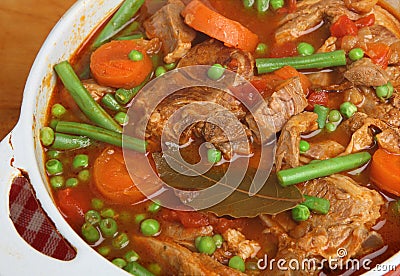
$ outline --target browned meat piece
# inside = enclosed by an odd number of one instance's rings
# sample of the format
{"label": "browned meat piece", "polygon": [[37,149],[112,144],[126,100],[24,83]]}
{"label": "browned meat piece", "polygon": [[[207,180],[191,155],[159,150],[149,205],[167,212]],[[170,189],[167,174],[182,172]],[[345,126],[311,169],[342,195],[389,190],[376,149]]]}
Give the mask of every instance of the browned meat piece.
{"label": "browned meat piece", "polygon": [[389,12],[380,6],[376,5],[373,10],[373,12],[375,16],[375,21],[377,25],[379,25],[384,26],[398,38],[400,38],[400,21]]}
{"label": "browned meat piece", "polygon": [[227,242],[228,248],[228,249],[236,255],[238,255],[244,260],[248,259],[249,258],[255,258],[258,252],[261,248],[261,247],[258,242],[251,240],[246,239],[246,237],[239,231],[235,229],[229,229],[223,233],[224,240]]}
{"label": "browned meat piece", "polygon": [[385,131],[388,127],[385,123],[378,119],[370,118],[366,114],[358,112],[359,113],[354,114],[350,119],[343,123],[341,127],[349,128],[349,131],[353,133],[350,142],[345,150],[344,154],[348,154],[360,151],[361,150],[368,149],[374,145],[374,137],[377,131]]}
{"label": "browned meat piece", "polygon": [[344,101],[348,101],[356,105],[356,106],[361,105],[364,99],[364,95],[361,92],[360,90],[355,87],[351,87],[351,88],[344,91]]}
{"label": "browned meat piece", "polygon": [[191,48],[191,43],[194,39],[196,35],[195,31],[185,24],[180,15],[185,6],[180,0],[169,0],[168,4],[167,4],[158,11],[143,24],[147,35],[150,38],[159,38],[162,43],[162,49],[165,56],[163,60],[167,63],[171,63],[176,61],[183,57]]}
{"label": "browned meat piece", "polygon": [[385,70],[379,66],[375,64],[368,58],[364,58],[351,64],[346,72],[344,73],[344,77],[355,85],[372,86],[378,86],[385,85],[389,81],[389,77]]}
{"label": "browned meat piece", "polygon": [[371,12],[371,11],[376,4],[377,4],[378,0],[344,0],[346,7],[358,13],[367,13]]}
{"label": "browned meat piece", "polygon": [[277,43],[281,43],[294,40],[303,35],[309,30],[317,25],[322,24],[326,20],[329,22],[335,22],[338,17],[345,14],[346,15],[353,20],[360,18],[360,15],[347,9],[343,1],[339,0],[305,0],[300,2],[299,3],[296,12],[287,14],[280,23],[280,25],[275,34],[275,39]]}
{"label": "browned meat piece", "polygon": [[134,236],[132,241],[139,254],[145,256],[150,260],[158,263],[162,267],[164,271],[168,271],[168,275],[199,275],[210,276],[224,275],[228,276],[233,275],[245,275],[237,270],[232,269],[227,266],[221,264],[209,256],[204,254],[194,253],[187,249],[171,241],[167,240],[163,241],[156,238],[152,238],[139,236]]}
{"label": "browned meat piece", "polygon": [[[246,120],[250,128],[255,135],[258,141],[261,141],[261,136],[257,127],[257,123],[265,129],[274,132],[279,132],[287,121],[294,115],[298,114],[304,110],[308,103],[301,86],[299,78],[295,77],[283,82],[272,95],[272,96],[259,104],[254,114],[258,121],[256,122],[253,116],[250,115],[246,116]],[[270,133],[264,133],[264,137],[269,137]]]}
{"label": "browned meat piece", "polygon": [[303,133],[308,133],[318,129],[317,119],[318,115],[315,113],[309,112],[305,112],[294,116],[290,118],[283,128],[277,144],[277,149],[275,158],[276,170],[278,171],[285,167],[296,167],[300,165],[299,158],[299,144],[301,139],[300,135]]}
{"label": "browned meat piece", "polygon": [[332,36],[325,40],[325,41],[323,45],[316,51],[318,52],[331,52],[336,50],[336,44],[337,38]]}
{"label": "browned meat piece", "polygon": [[115,91],[115,89],[113,88],[99,85],[95,80],[91,79],[86,79],[88,80],[82,80],[82,83],[83,85],[88,91],[95,101],[99,101],[105,94],[110,93],[114,93]]}
{"label": "browned meat piece", "polygon": [[340,154],[345,151],[345,149],[342,145],[335,141],[331,140],[325,140],[320,142],[310,143],[310,149],[303,154],[305,156],[309,158],[321,160],[326,159],[332,158],[339,155]]}
{"label": "browned meat piece", "polygon": [[390,45],[390,55],[389,64],[399,64],[400,62],[400,40]]}
{"label": "browned meat piece", "polygon": [[[339,259],[337,253],[339,248],[343,248],[347,250],[347,255],[341,259],[345,261],[361,253],[378,249],[384,243],[379,243],[379,235],[370,229],[380,216],[380,209],[384,202],[380,194],[375,191],[359,185],[349,177],[342,175],[333,175],[328,177],[322,178],[307,182],[298,188],[305,194],[325,198],[329,200],[331,205],[329,213],[325,215],[314,214],[307,220],[294,225],[290,224],[286,229],[282,227],[283,219],[264,215],[260,216],[265,222],[267,226],[266,230],[275,234],[279,240],[279,250],[275,259],[283,258],[288,261],[293,258],[299,260],[315,258],[318,260],[322,258],[327,259],[334,258]],[[374,247],[367,245],[367,241],[373,236],[378,237],[377,242]],[[304,275],[299,271],[295,272],[299,274],[289,274],[292,275]],[[308,275],[317,271],[311,271],[312,272],[303,274]],[[290,216],[286,212],[284,215]]]}
{"label": "browned meat piece", "polygon": [[388,128],[390,129],[383,130],[380,134],[376,135],[377,140],[380,147],[392,153],[399,154],[400,154],[400,130],[399,128],[393,129],[395,128]]}
{"label": "browned meat piece", "polygon": [[388,66],[386,69],[387,74],[389,75],[390,81],[394,87],[400,89],[400,65],[396,65],[398,66]]}
{"label": "browned meat piece", "polygon": [[195,65],[212,65],[218,63],[226,66],[231,70],[237,73],[243,77],[248,80],[252,78],[254,74],[254,60],[251,54],[238,49],[233,48],[229,48],[225,46],[220,42],[212,39],[197,45],[190,50],[186,56],[182,58],[177,67],[183,67]]}

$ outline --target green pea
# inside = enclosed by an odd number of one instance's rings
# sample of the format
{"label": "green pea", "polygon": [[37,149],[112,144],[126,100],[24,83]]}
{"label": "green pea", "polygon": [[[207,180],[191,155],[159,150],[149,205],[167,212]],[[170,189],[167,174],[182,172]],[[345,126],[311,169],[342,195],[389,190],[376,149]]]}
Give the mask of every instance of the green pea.
{"label": "green pea", "polygon": [[63,167],[62,163],[59,160],[55,159],[51,159],[47,161],[45,165],[47,173],[50,175],[57,175],[63,173]]}
{"label": "green pea", "polygon": [[111,250],[112,249],[108,246],[101,246],[103,247],[99,247],[97,250],[98,253],[103,256],[108,256],[110,254]]}
{"label": "green pea", "polygon": [[223,76],[225,69],[221,64],[215,64],[209,68],[207,72],[208,79],[209,78],[213,80],[217,80],[221,78]]}
{"label": "green pea", "polygon": [[128,55],[129,59],[133,61],[139,61],[143,60],[143,55],[140,51],[134,50],[132,50]]}
{"label": "green pea", "polygon": [[355,48],[351,50],[350,49],[348,56],[349,54],[349,58],[353,61],[356,61],[364,57],[364,51],[360,48]]}
{"label": "green pea", "polygon": [[114,210],[110,208],[107,208],[103,210],[102,209],[101,213],[100,213],[103,218],[114,218],[115,216],[116,215]]}
{"label": "green pea", "polygon": [[254,5],[255,1],[256,0],[243,0],[243,4],[245,8],[250,8]]}
{"label": "green pea", "polygon": [[95,198],[94,197],[91,201],[91,206],[96,210],[100,210],[104,207],[104,203],[101,199]]}
{"label": "green pea", "polygon": [[55,137],[54,131],[52,128],[48,127],[43,127],[40,131],[40,139],[43,146],[49,146],[53,144]]}
{"label": "green pea", "polygon": [[195,238],[195,247],[198,248],[200,241],[202,238],[202,236],[199,236]]}
{"label": "green pea", "polygon": [[94,243],[98,241],[100,238],[100,234],[98,230],[92,224],[85,222],[87,223],[84,223],[81,229],[81,232],[85,240],[90,243]]}
{"label": "green pea", "polygon": [[215,251],[217,247],[213,238],[208,236],[205,236],[200,239],[200,240],[197,248],[200,253],[203,253],[208,255],[212,255]]}
{"label": "green pea", "polygon": [[158,234],[160,230],[160,225],[158,221],[154,219],[146,219],[141,223],[140,227],[141,231],[144,236],[153,236]]}
{"label": "green pea", "polygon": [[158,66],[155,71],[155,76],[158,77],[162,76],[163,75],[167,72],[165,68],[166,67],[160,66]]}
{"label": "green pea", "polygon": [[118,112],[114,117],[115,121],[117,121],[120,125],[125,126],[127,123],[128,125],[129,119],[129,115],[128,117],[127,113],[123,112]]}
{"label": "green pea", "polygon": [[139,259],[139,255],[135,251],[131,250],[127,252],[126,252],[124,256],[124,259],[128,262],[133,262],[138,260]]}
{"label": "green pea", "polygon": [[147,268],[149,271],[155,275],[161,275],[162,273],[162,269],[160,265],[156,263],[151,263]]}
{"label": "green pea", "polygon": [[218,249],[219,248],[222,246],[223,242],[224,241],[222,236],[219,234],[217,234],[213,236],[213,239]]}
{"label": "green pea", "polygon": [[141,223],[145,218],[146,220],[146,215],[144,214],[136,214],[134,220],[136,224],[137,224]]}
{"label": "green pea", "polygon": [[50,150],[46,152],[47,157],[50,159],[56,159],[60,158],[61,154],[61,152],[56,150]]}
{"label": "green pea", "polygon": [[100,216],[99,212],[98,212],[94,210],[90,210],[85,213],[85,220],[86,222],[91,224],[94,225],[98,224],[101,220],[101,216]]}
{"label": "green pea", "polygon": [[86,169],[81,171],[78,174],[78,179],[83,182],[89,181],[90,177],[90,171]]}
{"label": "green pea", "polygon": [[310,149],[310,145],[307,141],[303,140],[301,140],[299,144],[299,149],[301,153],[304,153]]}
{"label": "green pea", "polygon": [[112,237],[116,234],[118,230],[118,226],[116,221],[114,219],[110,218],[105,218],[100,221],[99,226],[100,230],[104,237]]}
{"label": "green pea", "polygon": [[340,111],[346,118],[350,118],[351,117],[357,112],[357,108],[353,103],[349,102],[345,102],[340,105]]}
{"label": "green pea", "polygon": [[303,56],[307,56],[312,55],[315,51],[314,47],[310,44],[305,42],[300,42],[297,47],[297,52],[298,50],[299,55]]}
{"label": "green pea", "polygon": [[112,263],[118,267],[121,268],[125,267],[127,264],[127,263],[124,259],[120,258],[116,258],[112,260]]}
{"label": "green pea", "polygon": [[79,180],[76,178],[69,178],[68,180],[67,178],[65,185],[66,183],[66,187],[75,187],[79,184]]}
{"label": "green pea", "polygon": [[255,53],[259,55],[264,55],[266,53],[267,49],[267,45],[264,43],[259,43],[256,48]]}
{"label": "green pea", "polygon": [[333,132],[335,131],[337,127],[334,123],[330,122],[328,122],[327,124],[326,122],[325,129],[329,132]]}
{"label": "green pea", "polygon": [[57,103],[52,106],[51,112],[54,117],[59,118],[63,116],[67,111],[64,106],[61,106],[63,105]]}
{"label": "green pea", "polygon": [[329,122],[339,122],[342,118],[342,117],[339,111],[337,110],[331,110],[328,115],[328,118]]}
{"label": "green pea", "polygon": [[270,3],[273,9],[276,10],[283,7],[284,5],[284,0],[271,0]]}
{"label": "green pea", "polygon": [[148,210],[149,212],[154,213],[158,212],[161,208],[161,206],[159,202],[153,202],[149,205]]}
{"label": "green pea", "polygon": [[239,256],[233,256],[229,261],[228,266],[234,269],[238,270],[242,272],[245,272],[245,268],[246,269],[244,260]]}
{"label": "green pea", "polygon": [[176,67],[176,63],[174,62],[170,63],[164,65],[165,69],[169,70],[168,71],[172,70]]}
{"label": "green pea", "polygon": [[208,161],[213,164],[216,163],[218,163],[222,158],[222,154],[220,150],[216,149],[208,149],[207,154]]}
{"label": "green pea", "polygon": [[292,211],[292,218],[296,221],[303,221],[307,220],[310,216],[310,212],[308,208],[305,206],[300,204],[293,208]]}
{"label": "green pea", "polygon": [[122,233],[120,234],[112,240],[112,244],[114,248],[119,249],[121,249],[125,247],[129,244],[129,239],[126,233]]}
{"label": "green pea", "polygon": [[380,86],[376,87],[375,89],[377,97],[381,99],[381,100],[385,100],[390,98],[393,94],[393,91],[394,89],[391,83],[389,81],[387,84]]}
{"label": "green pea", "polygon": [[89,159],[88,155],[84,154],[79,154],[75,156],[73,160],[73,168],[75,169],[86,168],[89,164]]}
{"label": "green pea", "polygon": [[64,177],[59,175],[58,176],[54,176],[50,178],[50,183],[53,188],[58,189],[63,187],[64,185]]}

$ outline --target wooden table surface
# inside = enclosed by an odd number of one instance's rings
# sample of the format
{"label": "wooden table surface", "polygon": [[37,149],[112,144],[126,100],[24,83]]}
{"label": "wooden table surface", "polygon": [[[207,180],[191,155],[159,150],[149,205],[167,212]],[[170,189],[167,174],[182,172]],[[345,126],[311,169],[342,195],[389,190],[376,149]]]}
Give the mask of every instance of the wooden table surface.
{"label": "wooden table surface", "polygon": [[0,28],[2,32],[0,43],[0,59],[1,63],[0,70],[0,141],[13,127],[18,119],[24,86],[27,77],[31,66],[43,42],[54,25],[63,14],[77,0],[0,0]]}

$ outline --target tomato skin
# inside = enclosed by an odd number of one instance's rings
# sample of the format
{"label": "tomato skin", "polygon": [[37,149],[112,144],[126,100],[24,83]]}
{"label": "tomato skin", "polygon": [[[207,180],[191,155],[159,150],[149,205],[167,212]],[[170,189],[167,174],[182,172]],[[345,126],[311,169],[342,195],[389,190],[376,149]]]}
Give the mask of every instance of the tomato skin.
{"label": "tomato skin", "polygon": [[272,48],[269,56],[272,58],[278,58],[285,57],[296,56],[297,54],[297,44],[294,42],[286,42],[282,44],[274,44]]}
{"label": "tomato skin", "polygon": [[373,14],[369,14],[371,15],[366,16],[355,21],[355,25],[356,25],[358,29],[362,29],[360,28],[371,26],[375,24],[375,15]]}
{"label": "tomato skin", "polygon": [[386,69],[388,65],[390,57],[390,47],[383,43],[378,43],[380,42],[376,43],[369,43],[367,44],[366,55],[368,55],[372,61],[374,63],[379,65],[384,69]]}
{"label": "tomato skin", "polygon": [[378,149],[374,154],[372,158],[370,175],[373,182],[380,188],[384,190],[397,196],[400,196],[400,155],[396,154],[390,153],[383,149]]}
{"label": "tomato skin", "polygon": [[85,213],[89,210],[90,206],[88,201],[85,196],[76,189],[72,188],[68,188],[58,191],[57,198],[59,209],[66,219],[74,226],[78,226],[84,224],[84,217]]}
{"label": "tomato skin", "polygon": [[312,111],[314,110],[314,106],[315,104],[322,105],[326,107],[328,106],[329,101],[329,97],[328,93],[321,91],[312,91],[309,95],[307,101],[308,99],[308,105],[306,108],[307,111]]}
{"label": "tomato skin", "polygon": [[357,35],[358,31],[358,29],[355,23],[346,16],[348,15],[341,15],[336,22],[331,25],[330,29],[331,35],[340,38],[347,35]]}
{"label": "tomato skin", "polygon": [[199,212],[193,211],[179,211],[175,210],[163,209],[162,214],[161,213],[162,218],[166,220],[175,222],[179,222],[186,228],[194,228],[206,226],[210,225],[208,217],[204,214]]}

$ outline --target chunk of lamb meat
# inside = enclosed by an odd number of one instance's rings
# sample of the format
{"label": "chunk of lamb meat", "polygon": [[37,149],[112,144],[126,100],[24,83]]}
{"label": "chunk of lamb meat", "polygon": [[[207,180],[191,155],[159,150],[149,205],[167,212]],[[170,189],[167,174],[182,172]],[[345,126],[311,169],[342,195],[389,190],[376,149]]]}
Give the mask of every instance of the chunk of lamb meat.
{"label": "chunk of lamb meat", "polygon": [[109,87],[99,85],[95,80],[91,79],[87,79],[82,81],[83,86],[86,88],[95,101],[100,101],[100,100],[105,94],[110,93],[115,93],[116,89]]}
{"label": "chunk of lamb meat", "polygon": [[344,2],[347,8],[354,11],[358,13],[367,13],[371,12],[371,11],[376,4],[377,4],[378,0],[344,0]]}
{"label": "chunk of lamb meat", "polygon": [[318,122],[317,124],[318,114],[311,112],[304,112],[290,118],[284,126],[279,137],[277,145],[277,149],[275,158],[276,170],[278,171],[286,167],[296,167],[300,165],[299,156],[300,154],[299,149],[299,145],[301,138],[301,133],[308,133],[318,129]]}
{"label": "chunk of lamb meat", "polygon": [[297,10],[293,13],[286,15],[280,23],[279,27],[275,33],[275,39],[278,44],[295,40],[303,35],[307,33],[307,31],[320,24],[324,24],[325,20],[329,22],[335,22],[339,16],[346,15],[353,20],[359,19],[361,16],[354,12],[347,9],[343,1],[339,0],[322,0],[318,1],[314,0],[305,0],[298,3]]}
{"label": "chunk of lamb meat", "polygon": [[355,85],[360,86],[358,85],[369,86],[379,86],[387,84],[390,78],[386,71],[379,66],[375,64],[368,58],[363,58],[351,64],[348,69],[344,74],[344,77]]}
{"label": "chunk of lamb meat", "polygon": [[254,59],[252,55],[248,52],[233,48],[229,48],[223,45],[223,43],[213,39],[211,39],[195,46],[188,52],[186,56],[181,59],[177,67],[182,67],[198,65],[212,65],[218,63],[237,73],[247,80],[249,80],[253,77],[254,73]]}
{"label": "chunk of lamb meat", "polygon": [[[294,77],[283,82],[270,97],[265,99],[265,101],[259,103],[253,115],[246,115],[246,121],[250,129],[252,130],[257,140],[263,142],[257,124],[259,124],[265,130],[269,130],[273,132],[279,132],[287,121],[293,116],[303,111],[308,104],[307,100],[303,91],[299,77]],[[269,133],[263,133],[265,137],[269,137]]]}
{"label": "chunk of lamb meat", "polygon": [[135,249],[141,256],[145,256],[149,259],[160,264],[164,271],[168,271],[168,274],[175,275],[194,275],[215,276],[219,275],[223,276],[238,275],[246,275],[239,271],[221,264],[206,254],[194,253],[187,249],[169,240],[160,240],[156,238],[138,236],[134,236],[131,241],[135,247]]}
{"label": "chunk of lamb meat", "polygon": [[349,119],[343,123],[340,127],[348,130],[352,134],[351,139],[343,154],[348,154],[356,152],[370,148],[374,145],[374,137],[377,131],[381,132],[388,129],[388,125],[378,119],[373,118],[369,118],[365,113],[357,112]]}
{"label": "chunk of lamb meat", "polygon": [[[384,202],[381,195],[377,192],[361,186],[347,176],[337,174],[309,181],[299,187],[303,194],[326,198],[330,201],[330,209],[327,215],[314,214],[307,220],[299,223],[284,225],[285,221],[280,218],[267,215],[260,215],[267,226],[266,231],[275,234],[279,241],[279,247],[276,259],[284,259],[288,261],[292,259],[302,260],[315,258],[317,262],[322,258],[327,259],[339,259],[337,253],[339,248],[345,248],[348,254],[341,259],[345,261],[360,254],[365,254],[382,246],[383,241],[379,234],[370,229],[380,216],[380,209]],[[290,271],[296,275],[313,275],[319,272],[311,269],[311,271]],[[370,243],[371,238],[375,241],[371,247]],[[278,276],[284,273],[276,271]],[[266,275],[271,271],[265,271]],[[291,216],[286,213],[284,215]]]}
{"label": "chunk of lamb meat", "polygon": [[380,6],[381,5],[375,5],[374,9],[373,7],[373,12],[375,16],[375,23],[378,25],[384,26],[398,38],[400,38],[400,24],[399,20],[388,11]]}
{"label": "chunk of lamb meat", "polygon": [[183,57],[191,48],[191,43],[194,39],[196,35],[195,31],[185,24],[180,14],[186,5],[179,0],[169,0],[168,3],[147,20],[143,24],[146,31],[146,35],[150,38],[159,38],[162,43],[162,49],[165,56],[163,61],[166,63],[171,63],[176,61]]}
{"label": "chunk of lamb meat", "polygon": [[379,146],[384,149],[391,153],[400,154],[400,129],[398,128],[390,128],[385,130],[384,130],[376,136]]}
{"label": "chunk of lamb meat", "polygon": [[310,142],[310,149],[302,154],[305,155],[303,156],[313,159],[322,160],[332,158],[337,156],[345,151],[345,147],[344,147],[339,143],[335,141],[331,140],[322,140],[324,141],[316,142]]}

